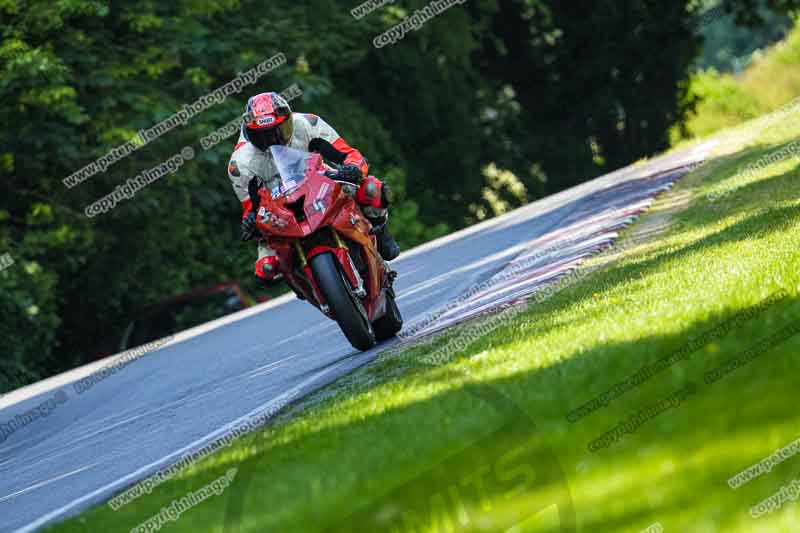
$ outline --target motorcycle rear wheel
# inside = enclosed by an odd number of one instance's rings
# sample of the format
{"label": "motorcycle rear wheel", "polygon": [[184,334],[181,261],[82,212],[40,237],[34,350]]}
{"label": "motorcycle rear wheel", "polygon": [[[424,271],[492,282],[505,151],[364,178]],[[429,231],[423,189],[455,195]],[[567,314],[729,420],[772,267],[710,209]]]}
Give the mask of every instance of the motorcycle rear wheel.
{"label": "motorcycle rear wheel", "polygon": [[352,346],[359,350],[364,351],[368,350],[376,344],[376,336],[371,324],[367,318],[365,310],[342,273],[336,260],[331,253],[325,252],[312,258],[310,262],[313,274],[320,291],[342,331]]}
{"label": "motorcycle rear wheel", "polygon": [[401,331],[403,324],[403,319],[394,297],[389,290],[386,295],[386,313],[380,318],[373,322],[373,327],[378,341],[384,341],[394,337]]}

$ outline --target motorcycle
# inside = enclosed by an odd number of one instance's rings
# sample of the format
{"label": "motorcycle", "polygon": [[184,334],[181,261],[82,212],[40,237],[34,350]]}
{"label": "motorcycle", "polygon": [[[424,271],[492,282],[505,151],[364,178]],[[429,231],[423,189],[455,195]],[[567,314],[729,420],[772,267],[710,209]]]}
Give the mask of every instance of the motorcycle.
{"label": "motorcycle", "polygon": [[266,243],[277,252],[284,280],[300,299],[306,300],[336,322],[352,346],[364,352],[379,342],[394,337],[402,328],[403,322],[393,285],[397,275],[379,255],[375,234],[377,229],[365,218],[353,196],[357,184],[337,179],[339,174],[324,162],[322,155],[282,146],[271,146],[270,150],[279,173],[267,188],[254,180],[250,185],[249,192],[256,218],[256,225]]}

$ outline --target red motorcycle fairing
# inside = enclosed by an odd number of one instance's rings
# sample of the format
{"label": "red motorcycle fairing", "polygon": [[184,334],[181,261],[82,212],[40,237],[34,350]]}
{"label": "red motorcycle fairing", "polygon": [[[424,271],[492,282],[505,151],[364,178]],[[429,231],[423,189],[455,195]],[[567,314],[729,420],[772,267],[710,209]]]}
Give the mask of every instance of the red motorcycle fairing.
{"label": "red motorcycle fairing", "polygon": [[271,191],[264,188],[259,190],[260,201],[257,213],[257,226],[263,233],[286,238],[302,238],[310,235],[326,224],[326,219],[335,215],[331,203],[340,196],[341,185],[326,177],[322,172],[322,157],[312,153],[306,173],[306,179],[287,195],[273,198]]}
{"label": "red motorcycle fairing", "polygon": [[333,226],[340,235],[359,245],[364,261],[368,267],[368,274],[364,282],[364,286],[369,296],[365,303],[365,307],[370,318],[380,316],[384,312],[385,304],[385,295],[382,289],[389,283],[385,278],[386,272],[383,261],[377,251],[376,237],[369,233],[373,226],[360,214],[360,209],[352,198],[348,197],[353,207],[358,209],[358,213],[341,211],[333,220]]}
{"label": "red motorcycle fairing", "polygon": [[[367,294],[362,303],[371,322],[385,313],[386,301],[384,290],[389,284],[383,260],[378,256],[376,239],[370,232],[372,226],[365,218],[353,198],[344,192],[343,185],[325,176],[323,158],[318,154],[310,154],[305,171],[305,179],[295,188],[285,195],[273,197],[271,191],[263,188],[259,190],[259,207],[257,211],[257,227],[266,238],[268,244],[279,256],[282,270],[287,282],[298,290],[330,317],[330,312],[326,310],[325,301],[314,278],[309,263],[312,258],[322,253],[329,252],[335,257],[353,290],[359,287],[359,276],[350,257],[351,250],[342,242],[342,237],[358,245],[361,258],[368,267],[367,275],[362,282]],[[299,270],[296,264],[297,246],[302,247],[301,240],[307,238],[329,226],[335,233],[330,243],[319,243],[304,251]]]}

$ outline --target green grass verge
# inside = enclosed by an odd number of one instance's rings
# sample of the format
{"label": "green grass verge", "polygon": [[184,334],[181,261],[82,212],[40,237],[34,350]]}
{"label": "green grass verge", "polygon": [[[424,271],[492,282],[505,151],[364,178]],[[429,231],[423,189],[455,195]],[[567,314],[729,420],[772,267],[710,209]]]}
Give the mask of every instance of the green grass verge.
{"label": "green grass verge", "polygon": [[[371,531],[567,531],[573,516],[581,532],[637,532],[657,523],[667,532],[797,532],[797,503],[788,501],[781,509],[755,520],[749,509],[800,475],[800,455],[733,491],[726,480],[800,436],[799,418],[791,397],[797,389],[800,336],[772,343],[760,357],[711,385],[704,382],[704,374],[800,318],[800,200],[797,159],[777,161],[756,173],[743,176],[737,171],[800,136],[800,122],[792,115],[781,128],[742,132],[659,202],[630,232],[653,226],[667,215],[659,211],[683,198],[692,200],[685,209],[670,215],[674,224],[657,237],[625,249],[610,262],[606,254],[590,261],[595,270],[540,304],[531,306],[456,353],[443,353],[441,348],[476,324],[465,325],[429,343],[383,355],[379,361],[293,407],[271,427],[243,439],[116,512],[103,505],[52,529],[56,531],[129,531],[184,495],[237,468],[237,477],[228,488],[163,527],[162,531],[218,532]],[[677,352],[690,341],[698,350],[590,415],[571,423],[566,414],[643,367]],[[606,448],[590,453],[588,444],[644,408],[684,390],[691,382],[694,392]],[[706,334],[730,320],[739,320],[726,336]],[[759,312],[759,304],[782,290],[786,297]],[[638,243],[631,233],[622,239]],[[750,309],[753,317],[739,319]]]}
{"label": "green grass verge", "polygon": [[[776,109],[800,95],[800,72],[796,67],[800,59],[800,27],[797,27],[781,42],[755,57],[752,64],[740,75],[720,74],[712,69],[694,74],[690,81],[690,97],[699,97],[701,101],[687,122],[686,127],[689,139],[707,136],[726,128],[732,127]],[[677,144],[681,139],[680,131],[676,127],[672,133],[673,142]]]}

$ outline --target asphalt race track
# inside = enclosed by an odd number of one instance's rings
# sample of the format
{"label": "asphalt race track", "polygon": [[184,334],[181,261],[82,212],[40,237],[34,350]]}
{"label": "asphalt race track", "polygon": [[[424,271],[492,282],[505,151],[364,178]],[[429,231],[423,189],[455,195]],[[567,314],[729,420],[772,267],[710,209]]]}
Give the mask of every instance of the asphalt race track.
{"label": "asphalt race track", "polygon": [[[0,425],[56,396],[58,400],[49,414],[17,429],[0,442],[0,531],[33,531],[91,507],[214,440],[249,417],[272,412],[367,363],[393,342],[361,354],[352,349],[337,327],[306,303],[286,297],[177,335],[162,348],[144,356],[79,395],[72,384],[112,362],[107,359],[0,397]],[[493,308],[524,300],[542,286],[566,274],[589,255],[612,243],[619,229],[632,222],[658,194],[686,174],[688,168],[703,161],[710,146],[702,146],[624,169],[403,254],[393,265],[398,272],[399,305],[407,322],[402,337],[409,341]]]}

